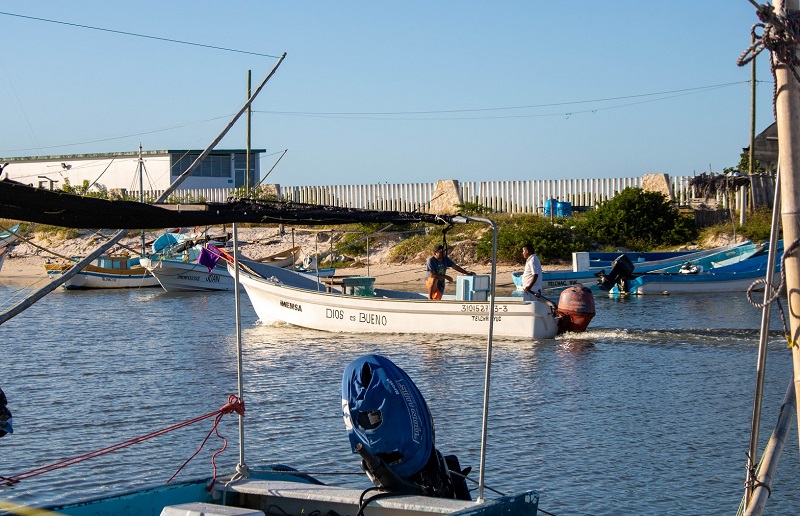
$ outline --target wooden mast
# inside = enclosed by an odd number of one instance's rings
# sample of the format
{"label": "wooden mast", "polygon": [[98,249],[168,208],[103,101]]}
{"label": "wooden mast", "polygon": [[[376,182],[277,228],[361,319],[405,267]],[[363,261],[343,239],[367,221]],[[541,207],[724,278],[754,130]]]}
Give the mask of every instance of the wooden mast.
{"label": "wooden mast", "polygon": [[[786,248],[785,261],[786,289],[790,329],[789,342],[792,351],[795,391],[795,402],[800,392],[800,316],[800,259],[796,253],[790,253],[789,249],[800,236],[800,85],[787,64],[777,62],[774,53],[772,53],[777,92],[775,102],[780,167],[781,213],[784,240]],[[800,0],[775,0],[773,4],[777,13],[797,10],[800,6]],[[800,418],[797,425],[800,429]]]}

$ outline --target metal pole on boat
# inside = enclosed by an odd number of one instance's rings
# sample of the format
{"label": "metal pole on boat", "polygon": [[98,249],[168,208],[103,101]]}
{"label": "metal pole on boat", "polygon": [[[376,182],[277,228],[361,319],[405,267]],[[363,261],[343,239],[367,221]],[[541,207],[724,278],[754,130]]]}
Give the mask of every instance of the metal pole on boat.
{"label": "metal pole on boat", "polygon": [[[800,236],[800,126],[797,122],[800,117],[800,86],[786,63],[774,62],[776,85],[775,109],[778,132],[778,149],[781,171],[781,210],[785,245],[787,250]],[[800,348],[798,336],[800,332],[800,255],[785,253],[784,257],[788,313],[790,325],[789,343],[792,351],[795,388],[795,396],[800,392]],[[774,5],[777,13],[796,11],[800,6],[798,0],[775,0]],[[776,60],[776,55],[772,52],[771,59]],[[797,425],[800,429],[800,418]]]}
{"label": "metal pole on boat", "polygon": [[477,503],[483,503],[484,499],[486,449],[488,429],[489,400],[490,384],[494,317],[495,309],[496,261],[497,253],[498,231],[496,223],[489,219],[466,217],[454,217],[453,223],[473,221],[478,222],[483,222],[491,225],[493,231],[492,250],[492,262],[490,280],[489,329],[488,327],[487,348],[485,371],[484,400],[483,405],[483,417],[481,441],[481,448],[479,466],[479,485],[477,499]]}
{"label": "metal pole on boat", "polygon": [[[248,104],[247,109],[246,152],[245,185],[245,194],[249,196],[250,188],[251,166],[251,112],[252,114],[251,104]],[[248,70],[247,79],[247,93],[248,99],[251,95],[251,70]]]}
{"label": "metal pole on boat", "polygon": [[[240,296],[238,258],[238,227],[237,223],[233,223],[233,256],[235,304],[236,331],[237,361],[238,396],[240,400],[244,401],[243,384],[242,344],[241,329]],[[248,470],[245,464],[244,457],[244,422],[243,415],[239,414],[239,452],[240,456],[237,468],[237,472],[246,476]]]}
{"label": "metal pole on boat", "polygon": [[773,284],[779,231],[780,195],[780,165],[777,166],[776,185],[774,197],[770,239],[767,262],[766,284],[764,293],[757,363],[756,380],[751,426],[750,442],[747,460],[747,475],[745,499],[747,507],[753,491],[755,477],[755,466],[757,462],[759,426],[760,425],[768,335],[772,302],[768,302],[772,294],[771,288]]}
{"label": "metal pole on boat", "polygon": [[770,490],[777,471],[778,465],[797,410],[795,403],[795,390],[793,380],[789,385],[783,401],[775,428],[764,450],[764,457],[759,467],[758,476],[758,484],[753,490],[752,498],[745,500],[746,508],[744,515],[749,516],[761,515],[770,495]]}

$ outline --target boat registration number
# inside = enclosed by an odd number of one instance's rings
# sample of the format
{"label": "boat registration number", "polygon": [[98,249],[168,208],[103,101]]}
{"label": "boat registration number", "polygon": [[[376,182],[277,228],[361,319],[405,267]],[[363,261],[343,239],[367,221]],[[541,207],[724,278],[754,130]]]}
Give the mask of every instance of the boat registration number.
{"label": "boat registration number", "polygon": [[[488,304],[461,304],[461,312],[480,313],[487,313],[490,309]],[[496,304],[494,307],[494,313],[508,313],[508,306],[501,304]]]}

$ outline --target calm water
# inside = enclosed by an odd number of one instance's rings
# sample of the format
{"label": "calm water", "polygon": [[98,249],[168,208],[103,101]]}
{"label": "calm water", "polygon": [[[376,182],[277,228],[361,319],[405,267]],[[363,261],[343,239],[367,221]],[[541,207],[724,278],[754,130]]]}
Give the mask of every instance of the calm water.
{"label": "calm water", "polygon": [[[741,499],[752,404],[760,312],[749,305],[743,295],[640,297],[628,300],[596,299],[598,314],[589,333],[546,341],[499,340],[495,342],[492,381],[493,391],[486,479],[489,486],[505,492],[535,487],[541,494],[540,508],[556,514],[733,514]],[[0,440],[0,475],[14,474],[150,432],[218,409],[237,388],[232,294],[169,294],[151,291],[55,292],[0,328],[0,381],[14,414],[15,433]],[[437,449],[458,455],[463,466],[478,467],[486,339],[460,337],[343,335],[256,324],[254,312],[243,295],[243,330],[247,416],[245,461],[251,468],[279,461],[309,472],[359,472],[357,458],[351,454],[340,412],[340,381],[345,364],[365,353],[384,353],[407,371],[422,391],[436,420]],[[28,504],[68,501],[165,482],[198,447],[211,427],[210,419],[199,424],[97,459],[23,481],[12,488],[0,488],[0,497]],[[767,441],[791,377],[791,359],[778,331],[773,331],[767,368],[762,442]],[[766,513],[800,514],[800,492],[793,484],[799,470],[796,426],[792,429]],[[226,415],[219,430],[231,442],[216,464],[225,471],[239,460],[236,418]],[[214,437],[178,478],[182,479],[211,475],[210,455],[221,446]],[[320,479],[367,487],[366,476],[337,474]],[[14,288],[0,285],[0,301],[10,298]],[[778,315],[774,312],[773,330],[779,329]]]}

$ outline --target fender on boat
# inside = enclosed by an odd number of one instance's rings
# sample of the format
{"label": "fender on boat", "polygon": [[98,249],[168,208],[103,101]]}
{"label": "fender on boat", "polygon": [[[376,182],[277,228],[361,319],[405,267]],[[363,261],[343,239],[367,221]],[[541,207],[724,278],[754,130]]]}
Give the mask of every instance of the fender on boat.
{"label": "fender on boat", "polygon": [[558,325],[559,334],[567,331],[576,332],[581,332],[585,331],[595,314],[595,308],[594,297],[590,289],[584,286],[575,285],[567,288],[560,294],[558,305],[557,312],[560,317]]}

